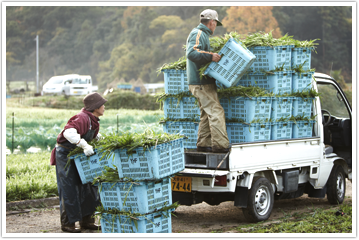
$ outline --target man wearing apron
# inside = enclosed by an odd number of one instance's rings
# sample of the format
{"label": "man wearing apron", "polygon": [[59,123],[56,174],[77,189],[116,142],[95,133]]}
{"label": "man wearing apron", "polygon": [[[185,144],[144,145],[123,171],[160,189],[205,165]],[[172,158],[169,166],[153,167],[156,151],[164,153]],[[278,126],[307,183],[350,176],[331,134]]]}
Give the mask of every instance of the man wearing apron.
{"label": "man wearing apron", "polygon": [[[71,118],[57,138],[57,144],[51,154],[50,165],[56,165],[57,184],[60,203],[60,208],[61,230],[68,232],[77,233],[84,229],[101,230],[101,226],[94,224],[95,220],[92,216],[95,211],[96,207],[100,205],[100,201],[98,192],[98,188],[89,183],[83,185],[73,160],[67,166],[67,154],[77,146],[83,148],[85,156],[90,156],[94,154],[93,147],[87,143],[94,138],[99,139],[100,135],[99,133],[100,121],[99,117],[103,115],[105,108],[104,103],[108,101],[103,98],[97,93],[91,93],[84,97],[83,101],[84,106],[79,113]],[[75,228],[75,222],[80,221],[81,229]]]}

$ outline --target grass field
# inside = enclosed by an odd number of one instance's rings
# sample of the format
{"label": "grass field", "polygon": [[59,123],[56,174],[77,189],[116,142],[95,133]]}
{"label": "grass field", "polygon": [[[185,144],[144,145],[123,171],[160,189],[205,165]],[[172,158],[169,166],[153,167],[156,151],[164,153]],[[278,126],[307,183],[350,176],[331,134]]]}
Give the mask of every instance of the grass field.
{"label": "grass field", "polygon": [[[252,224],[235,228],[238,233],[353,233],[352,224],[352,204],[344,204],[339,206],[333,206],[329,209],[315,208],[312,209],[313,213],[304,213],[286,214],[284,218],[280,219],[280,223],[266,224]],[[344,215],[339,215],[335,214],[341,209]]]}
{"label": "grass field", "polygon": [[[63,109],[41,108],[28,108],[10,107],[6,107],[6,127],[9,128],[12,126],[12,115],[14,112],[15,118],[15,127],[29,127],[33,128],[38,126],[49,127],[56,125],[60,126],[64,126],[71,117],[78,113],[81,109],[73,110]],[[155,123],[160,121],[158,120],[164,116],[164,115],[162,110],[152,111],[138,110],[122,109],[117,110],[105,110],[104,115],[100,117],[100,121],[101,127],[106,128],[110,126],[117,126],[117,118],[120,125],[132,124],[136,124]]]}
{"label": "grass field", "polygon": [[6,202],[30,199],[35,199],[58,196],[55,166],[50,166],[50,152],[38,152],[40,153],[20,154],[12,154],[6,156]]}
{"label": "grass field", "polygon": [[[6,109],[6,145],[8,149],[12,149],[12,120],[14,120],[14,147],[15,149],[19,146],[20,151],[24,152],[31,147],[38,147],[45,150],[45,149],[52,148],[56,143],[57,136],[70,118],[79,112],[81,110],[70,110],[43,108],[30,108],[8,107]],[[163,111],[157,110],[158,111],[131,110],[122,109],[118,110],[106,110],[104,115],[100,117],[100,134],[106,134],[119,131],[143,132],[148,126],[156,132],[163,132],[163,127],[159,124],[159,120],[164,117]],[[14,119],[13,119],[12,115],[14,112]]]}

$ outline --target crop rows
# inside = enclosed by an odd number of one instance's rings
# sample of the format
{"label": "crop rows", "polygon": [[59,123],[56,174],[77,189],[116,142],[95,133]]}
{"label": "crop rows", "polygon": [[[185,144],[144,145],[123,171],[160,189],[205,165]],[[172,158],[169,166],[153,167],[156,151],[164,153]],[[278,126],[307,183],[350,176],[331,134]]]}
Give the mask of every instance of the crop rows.
{"label": "crop rows", "polygon": [[[47,150],[51,149],[55,146],[57,137],[65,125],[69,118],[79,112],[78,110],[58,110],[54,111],[53,109],[30,109],[8,108],[6,115],[6,145],[9,150],[18,149],[24,153],[31,147],[37,147],[43,150]],[[163,115],[160,111],[114,110],[108,110],[100,119],[100,133],[105,134],[128,131],[131,132],[143,132],[147,127],[151,127],[155,132],[161,132],[162,129],[158,122]],[[12,129],[12,123],[14,121],[14,133]],[[14,120],[12,117],[12,113],[14,113]]]}

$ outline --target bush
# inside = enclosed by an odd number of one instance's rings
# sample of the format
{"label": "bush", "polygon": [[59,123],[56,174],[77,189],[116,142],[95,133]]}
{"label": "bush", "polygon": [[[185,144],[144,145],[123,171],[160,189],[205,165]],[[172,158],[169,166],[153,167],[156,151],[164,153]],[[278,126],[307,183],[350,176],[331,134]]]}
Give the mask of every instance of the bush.
{"label": "bush", "polygon": [[148,94],[143,95],[130,91],[123,91],[119,90],[113,92],[105,97],[108,101],[105,105],[107,110],[108,109],[128,109],[151,110],[157,110],[160,108],[160,104],[156,102],[156,97]]}

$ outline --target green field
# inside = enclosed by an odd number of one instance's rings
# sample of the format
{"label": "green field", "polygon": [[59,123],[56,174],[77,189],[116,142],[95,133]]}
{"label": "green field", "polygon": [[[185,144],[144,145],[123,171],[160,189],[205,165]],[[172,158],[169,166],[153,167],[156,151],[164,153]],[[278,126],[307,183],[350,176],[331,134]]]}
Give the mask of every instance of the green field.
{"label": "green field", "polygon": [[6,202],[30,199],[35,199],[58,196],[56,176],[56,167],[50,165],[50,152],[38,152],[40,153],[20,154],[12,154],[6,156]]}
{"label": "green field", "polygon": [[[20,151],[24,152],[31,147],[38,147],[44,150],[51,148],[55,145],[57,136],[70,118],[79,112],[80,110],[51,109],[47,108],[29,108],[7,107],[6,110],[6,145],[10,150],[12,147],[12,122],[14,121],[14,149],[19,148]],[[162,110],[153,111],[120,109],[118,110],[106,110],[104,115],[100,117],[100,134],[106,134],[119,131],[142,132],[149,127],[156,132],[163,132],[163,127],[159,124],[159,120],[164,116]],[[12,115],[14,113],[14,120],[12,116]]]}

